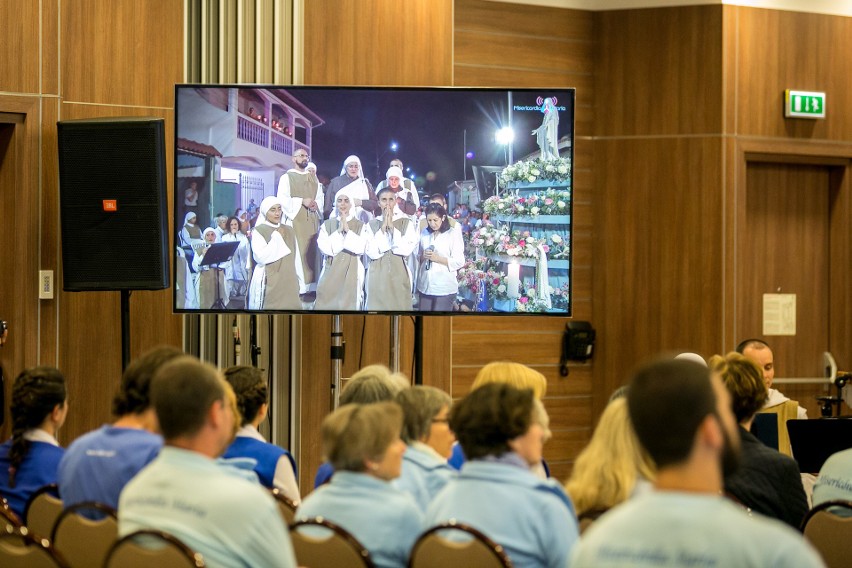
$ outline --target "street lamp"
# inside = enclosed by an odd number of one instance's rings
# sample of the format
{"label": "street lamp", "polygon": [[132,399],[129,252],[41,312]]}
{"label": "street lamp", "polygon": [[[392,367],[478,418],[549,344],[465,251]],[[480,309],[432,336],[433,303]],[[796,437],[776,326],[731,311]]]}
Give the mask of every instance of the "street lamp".
{"label": "street lamp", "polygon": [[514,132],[512,128],[507,126],[508,127],[503,127],[497,130],[495,134],[495,141],[499,144],[504,147],[504,158],[506,161],[507,166],[511,160],[510,154],[510,150],[514,137]]}
{"label": "street lamp", "polygon": [[380,154],[376,151],[376,161],[377,181],[384,179],[384,175],[382,173],[381,160],[388,152],[392,152],[396,153],[400,145],[395,141],[391,141],[387,149],[386,149]]}

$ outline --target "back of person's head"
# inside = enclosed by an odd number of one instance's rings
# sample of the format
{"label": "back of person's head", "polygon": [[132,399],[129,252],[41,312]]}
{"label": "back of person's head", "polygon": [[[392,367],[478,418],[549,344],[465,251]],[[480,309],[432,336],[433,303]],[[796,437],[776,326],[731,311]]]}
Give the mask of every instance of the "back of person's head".
{"label": "back of person's head", "polygon": [[764,405],[768,397],[768,392],[763,377],[763,372],[752,360],[737,352],[732,352],[723,357],[715,354],[709,361],[710,368],[719,375],[731,395],[733,411],[737,421],[741,423],[753,417]]}
{"label": "back of person's head", "polygon": [[450,427],[455,434],[467,458],[471,460],[492,456],[499,456],[510,451],[510,441],[526,433],[533,422],[534,414],[534,395],[532,389],[519,389],[504,383],[489,383],[473,390],[465,397],[453,405],[450,415]]}
{"label": "back of person's head", "polygon": [[14,488],[16,472],[25,458],[30,448],[30,442],[23,437],[28,430],[40,427],[54,411],[57,407],[63,407],[67,398],[67,391],[65,378],[59,370],[53,367],[41,366],[27,369],[19,374],[13,383],[10,412],[12,419],[12,443],[9,453],[9,484]]}
{"label": "back of person's head", "polygon": [[150,401],[149,392],[151,379],[159,368],[168,362],[185,354],[179,349],[172,346],[161,346],[150,350],[130,363],[123,373],[119,390],[113,399],[112,408],[113,414],[117,416],[142,413],[150,407]]}
{"label": "back of person's head", "polygon": [[708,368],[692,361],[667,359],[656,361],[641,367],[633,377],[627,396],[629,414],[639,441],[659,468],[682,463],[690,456],[698,427],[708,415],[716,413],[716,395],[713,389]]}
{"label": "back of person's head", "polygon": [[341,392],[340,401],[341,406],[353,403],[366,404],[384,401],[392,401],[400,391],[409,386],[407,380],[400,374],[391,372],[388,368],[382,365],[377,364],[365,367],[353,374]]}
{"label": "back of person's head", "polygon": [[507,361],[494,361],[483,366],[477,374],[471,389],[476,389],[486,384],[495,383],[507,384],[519,389],[532,389],[535,398],[541,399],[546,395],[547,381],[543,374],[523,364]]}
{"label": "back of person's head", "polygon": [[751,349],[761,350],[769,347],[768,343],[760,339],[754,338],[750,338],[742,341],[736,346],[735,350],[737,353],[744,354],[745,350],[750,348]]}
{"label": "back of person's head", "polygon": [[160,368],[152,379],[151,390],[151,402],[156,412],[163,437],[168,440],[184,437],[191,437],[199,432],[205,423],[210,409],[214,402],[226,400],[224,382],[215,368],[190,356],[184,356],[171,361]]}
{"label": "back of person's head", "polygon": [[403,390],[397,394],[396,401],[402,409],[404,417],[402,431],[402,438],[407,445],[427,438],[430,432],[433,420],[443,408],[451,406],[452,402],[451,397],[445,392],[435,387],[418,385]]}
{"label": "back of person's head", "polygon": [[325,457],[333,466],[336,471],[345,471],[364,472],[367,467],[367,460],[380,461],[390,444],[400,436],[403,418],[401,409],[396,403],[387,401],[368,404],[360,404],[354,403],[340,407],[324,419],[321,428],[321,433]]}
{"label": "back of person's head", "polygon": [[236,402],[239,413],[242,418],[240,426],[251,423],[255,420],[262,406],[267,403],[269,399],[268,386],[262,371],[255,367],[239,365],[226,369],[224,373],[225,379],[231,386],[236,397]]}
{"label": "back of person's head", "polygon": [[620,397],[610,402],[604,411],[589,443],[576,459],[570,478],[566,484],[566,489],[573,500],[578,516],[588,511],[604,511],[626,500],[631,494],[638,479],[642,478],[652,481],[655,476],[655,467],[642,446],[638,443],[629,415],[626,397]]}

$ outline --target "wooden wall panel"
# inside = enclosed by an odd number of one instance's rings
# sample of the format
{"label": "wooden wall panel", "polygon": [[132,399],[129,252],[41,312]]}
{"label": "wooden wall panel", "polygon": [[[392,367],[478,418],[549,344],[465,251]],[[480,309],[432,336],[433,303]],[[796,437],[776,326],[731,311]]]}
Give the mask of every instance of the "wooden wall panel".
{"label": "wooden wall panel", "polygon": [[344,2],[340,0],[312,0],[305,3],[305,66],[304,83],[312,85],[404,85],[439,86],[452,84],[452,50],[453,0],[409,0],[402,4],[385,0],[362,0],[358,2]]}
{"label": "wooden wall panel", "polygon": [[181,2],[163,2],[159,0],[141,0],[130,2],[105,2],[101,0],[78,0],[61,3],[61,64],[60,71],[63,100],[78,102],[172,108],[174,95],[173,85],[183,79],[183,6]]}
{"label": "wooden wall panel", "polygon": [[719,189],[722,183],[720,168],[722,143],[718,138],[681,138],[604,140],[597,143],[597,189],[594,206],[597,232],[594,254],[596,275],[592,305],[599,334],[595,368],[596,407],[602,408],[612,391],[626,380],[637,363],[663,350],[693,351],[706,356],[720,348],[723,298],[722,293],[722,199]]}
{"label": "wooden wall panel", "polygon": [[[735,28],[727,32],[736,35],[739,50],[736,54],[736,102],[737,132],[742,135],[765,136],[800,139],[825,139],[848,142],[852,139],[852,93],[847,87],[847,78],[852,71],[852,18],[794,12],[736,7],[725,7],[735,14]],[[783,94],[785,89],[825,91],[828,108],[826,120],[784,119],[783,114]]]}
{"label": "wooden wall panel", "polygon": [[[61,256],[59,224],[58,149],[56,124],[59,118],[60,102],[58,98],[53,97],[42,100],[41,135],[41,216],[42,228],[40,242],[40,269],[54,270],[55,288],[62,288],[59,268]],[[59,348],[58,334],[59,326],[59,304],[57,291],[52,299],[40,300],[39,323],[39,360],[44,364],[59,366],[58,356]]]}
{"label": "wooden wall panel", "polygon": [[0,22],[2,22],[2,33],[0,33],[0,80],[0,92],[13,93],[37,93],[39,89],[39,77],[37,71],[39,64],[39,0],[0,0]]}
{"label": "wooden wall panel", "polygon": [[599,23],[597,35],[600,39],[595,71],[598,107],[596,121],[596,135],[603,136],[645,135],[678,135],[708,133],[719,133],[722,127],[722,17],[721,6],[685,7],[601,12],[597,14]]}

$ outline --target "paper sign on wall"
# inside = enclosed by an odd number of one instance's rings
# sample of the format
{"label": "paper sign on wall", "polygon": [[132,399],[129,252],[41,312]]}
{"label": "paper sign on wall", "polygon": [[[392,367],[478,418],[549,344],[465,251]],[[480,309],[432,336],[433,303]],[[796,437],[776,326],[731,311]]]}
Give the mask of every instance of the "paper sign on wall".
{"label": "paper sign on wall", "polygon": [[792,336],[796,335],[796,294],[763,294],[763,336]]}

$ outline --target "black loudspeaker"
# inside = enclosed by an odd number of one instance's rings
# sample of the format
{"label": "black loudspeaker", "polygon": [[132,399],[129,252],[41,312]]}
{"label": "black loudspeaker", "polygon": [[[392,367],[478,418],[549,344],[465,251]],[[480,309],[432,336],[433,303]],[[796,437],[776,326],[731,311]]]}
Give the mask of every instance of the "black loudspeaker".
{"label": "black loudspeaker", "polygon": [[58,121],[59,181],[63,274],[63,288],[67,291],[124,290],[153,290],[169,288],[169,267],[167,227],[165,144],[165,127],[162,118],[122,118]]}

